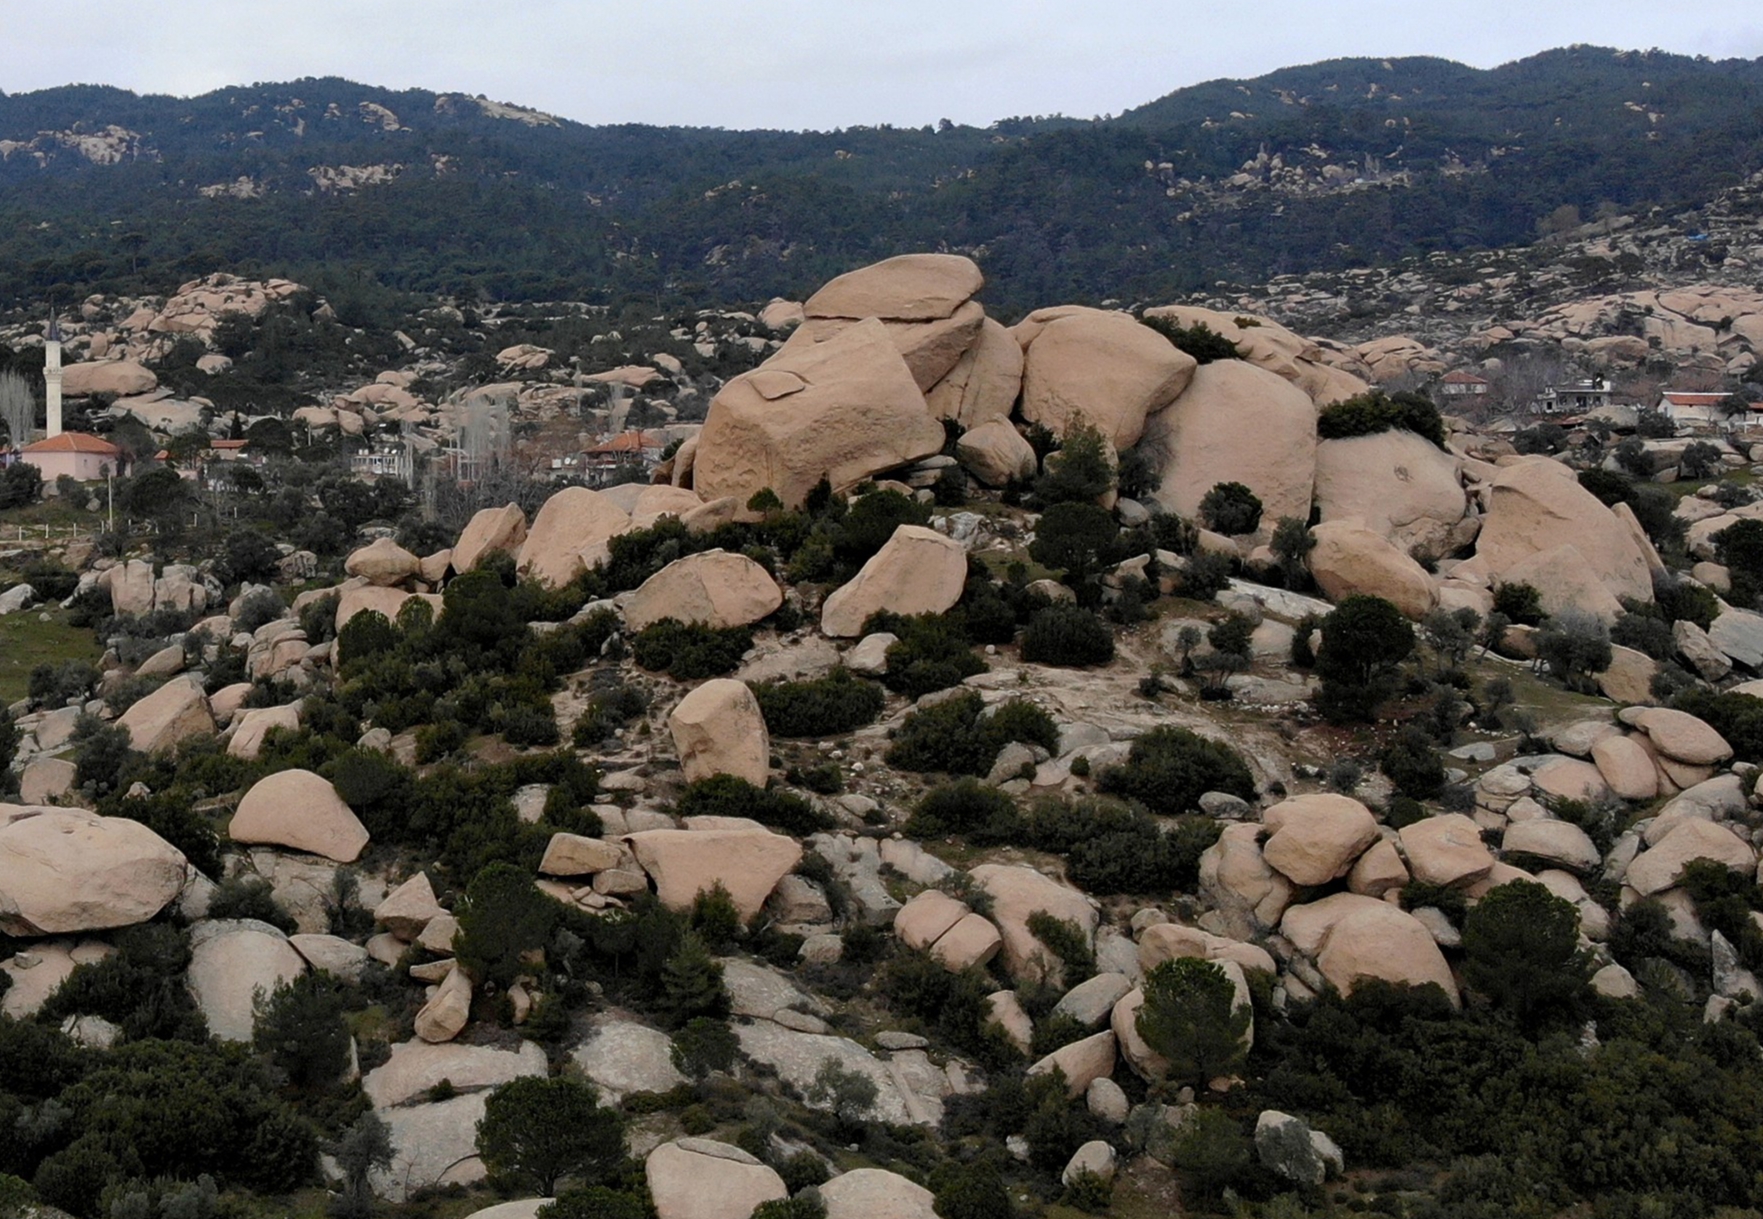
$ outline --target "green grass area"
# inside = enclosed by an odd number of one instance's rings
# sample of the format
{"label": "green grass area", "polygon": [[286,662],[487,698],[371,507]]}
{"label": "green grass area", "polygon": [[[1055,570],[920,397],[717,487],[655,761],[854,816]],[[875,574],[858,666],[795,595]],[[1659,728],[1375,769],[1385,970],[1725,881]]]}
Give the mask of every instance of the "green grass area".
{"label": "green grass area", "polygon": [[[34,608],[0,618],[0,705],[26,697],[30,671],[39,664],[75,660],[96,663],[102,654],[91,630],[70,625],[65,612],[55,608],[45,611]],[[50,620],[41,620],[46,611]]]}

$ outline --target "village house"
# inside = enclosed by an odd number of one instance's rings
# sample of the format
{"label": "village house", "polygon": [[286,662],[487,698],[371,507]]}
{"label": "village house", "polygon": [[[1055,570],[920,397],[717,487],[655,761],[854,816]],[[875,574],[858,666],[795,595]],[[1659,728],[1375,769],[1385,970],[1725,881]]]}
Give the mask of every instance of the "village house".
{"label": "village house", "polygon": [[1482,396],[1490,392],[1491,383],[1486,379],[1461,370],[1457,370],[1446,374],[1440,381],[1441,392],[1448,397]]}
{"label": "village house", "polygon": [[1537,398],[1536,411],[1543,414],[1578,414],[1601,409],[1610,406],[1612,389],[1608,379],[1592,378],[1550,387]]}
{"label": "village house", "polygon": [[34,465],[39,469],[45,483],[52,485],[60,477],[70,477],[83,482],[99,480],[111,474],[122,475],[127,473],[120,449],[116,445],[90,434],[74,432],[60,432],[56,435],[23,447],[17,453],[17,460]]}

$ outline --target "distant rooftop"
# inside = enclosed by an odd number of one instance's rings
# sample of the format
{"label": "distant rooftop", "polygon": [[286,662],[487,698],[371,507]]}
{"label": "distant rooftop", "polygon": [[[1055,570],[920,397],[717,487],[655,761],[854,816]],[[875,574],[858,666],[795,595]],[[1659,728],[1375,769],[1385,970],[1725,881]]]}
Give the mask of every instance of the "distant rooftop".
{"label": "distant rooftop", "polygon": [[25,446],[20,452],[29,453],[73,452],[94,454],[110,457],[120,456],[121,450],[111,443],[93,435],[75,432],[63,432],[57,436]]}

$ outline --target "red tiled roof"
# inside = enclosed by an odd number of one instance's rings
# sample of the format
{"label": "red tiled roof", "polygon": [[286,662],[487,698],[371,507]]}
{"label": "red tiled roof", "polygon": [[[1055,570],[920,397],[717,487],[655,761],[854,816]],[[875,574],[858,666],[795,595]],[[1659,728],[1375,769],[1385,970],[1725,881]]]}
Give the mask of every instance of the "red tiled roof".
{"label": "red tiled roof", "polygon": [[88,434],[73,432],[64,432],[59,435],[24,447],[21,452],[28,453],[75,452],[111,457],[119,456],[121,450],[109,442]]}
{"label": "red tiled roof", "polygon": [[246,439],[219,439],[213,441],[210,446],[214,451],[240,451],[247,447],[250,442]]}
{"label": "red tiled roof", "polygon": [[1673,405],[1682,406],[1709,406],[1716,405],[1725,400],[1729,395],[1725,393],[1715,392],[1666,391],[1662,397]]}

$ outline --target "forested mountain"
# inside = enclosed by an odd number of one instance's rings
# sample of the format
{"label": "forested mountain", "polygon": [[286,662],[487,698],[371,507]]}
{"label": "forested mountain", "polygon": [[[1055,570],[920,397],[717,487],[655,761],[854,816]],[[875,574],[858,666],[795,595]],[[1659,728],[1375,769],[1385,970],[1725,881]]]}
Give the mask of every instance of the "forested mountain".
{"label": "forested mountain", "polygon": [[1558,208],[1692,208],[1763,165],[1763,64],[1575,46],[1485,71],[1434,58],[1340,60],[1185,88],[1111,120],[1007,119],[989,126],[791,132],[583,125],[465,95],[381,89],[333,78],[231,88],[186,100],[85,85],[0,97],[0,294],[12,300],[112,291],[162,291],[215,268],[320,279],[319,267],[397,288],[481,297],[610,300],[633,294],[711,303],[800,294],[831,273],[902,250],[948,248],[973,254],[988,271],[990,304],[1002,314],[1054,299],[1174,297],[1225,277],[1252,283],[1273,274],[1369,263],[1427,251],[1521,244]]}

